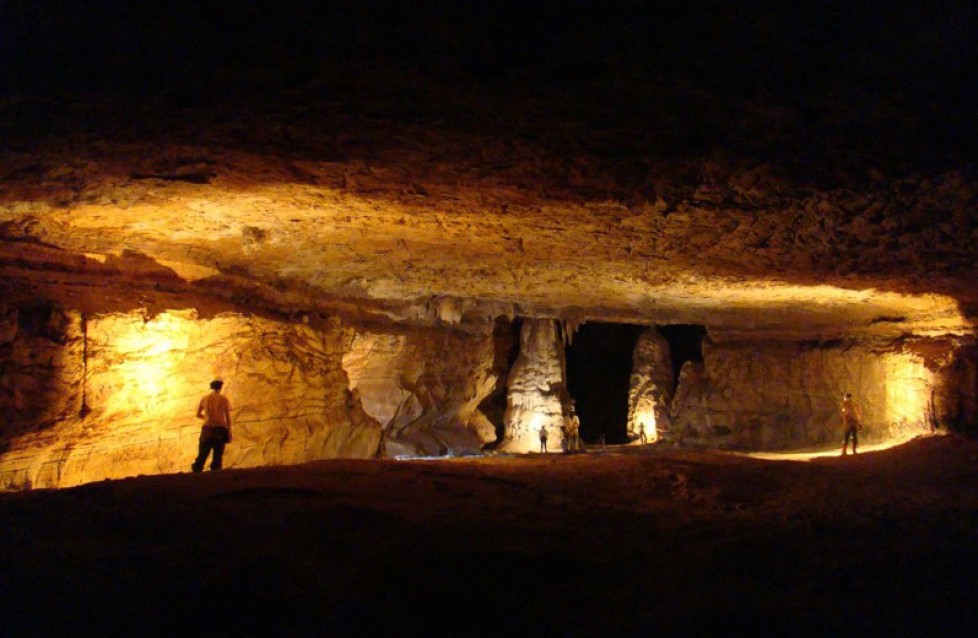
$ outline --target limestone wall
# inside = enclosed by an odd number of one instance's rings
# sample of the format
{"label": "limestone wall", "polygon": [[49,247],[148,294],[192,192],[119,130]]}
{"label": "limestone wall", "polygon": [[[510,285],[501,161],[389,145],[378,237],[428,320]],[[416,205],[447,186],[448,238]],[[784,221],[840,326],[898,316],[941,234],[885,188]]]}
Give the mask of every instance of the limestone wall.
{"label": "limestone wall", "polygon": [[402,329],[395,334],[355,328],[334,319],[316,326],[230,313],[202,320],[192,311],[169,311],[151,317],[143,312],[84,315],[77,311],[11,308],[0,310],[0,488],[66,486],[105,478],[187,471],[195,453],[200,424],[193,414],[211,379],[222,378],[233,407],[234,439],[225,456],[225,468],[297,463],[326,458],[474,453],[495,436],[494,428],[478,410],[478,404],[494,390],[492,326],[474,334],[446,329]]}
{"label": "limestone wall", "polygon": [[939,382],[935,390],[934,403],[938,423],[942,426],[954,427],[972,434],[978,433],[978,345],[967,343],[958,348],[948,357],[939,371]]}
{"label": "limestone wall", "polygon": [[494,353],[491,326],[487,323],[485,332],[471,335],[444,330],[420,329],[394,334],[377,331],[362,331],[355,335],[343,357],[343,367],[349,379],[349,386],[361,400],[365,411],[382,426],[384,433],[382,452],[386,456],[465,454],[479,453],[484,444],[495,439],[495,429],[478,409],[479,404],[494,390],[497,380],[492,371]]}
{"label": "limestone wall", "polygon": [[99,479],[144,474],[186,471],[194,457],[200,424],[193,413],[211,378],[222,377],[233,407],[234,441],[227,448],[225,468],[301,462],[341,456],[370,457],[377,452],[381,428],[352,400],[341,365],[343,348],[353,332],[337,322],[318,328],[229,313],[209,320],[198,319],[193,311],[173,311],[150,317],[137,313],[100,315],[84,318],[76,313],[52,311],[48,320],[32,324],[21,319],[24,329],[12,330],[14,310],[6,312],[2,361],[3,452],[0,456],[0,485],[7,488],[66,486]]}
{"label": "limestone wall", "polygon": [[670,440],[752,450],[780,450],[833,444],[841,440],[839,403],[844,393],[851,391],[864,412],[863,440],[869,442],[904,437],[930,431],[933,421],[932,396],[937,377],[923,356],[903,346],[872,344],[833,344],[823,347],[811,344],[779,342],[713,344],[707,340],[703,345],[704,364],[684,364],[675,398],[671,406],[672,428],[668,436]]}
{"label": "limestone wall", "polygon": [[81,314],[76,312],[53,310],[49,308],[0,308],[0,451],[9,448],[9,438],[32,430],[51,428],[54,424],[77,417],[82,407],[84,338]]}

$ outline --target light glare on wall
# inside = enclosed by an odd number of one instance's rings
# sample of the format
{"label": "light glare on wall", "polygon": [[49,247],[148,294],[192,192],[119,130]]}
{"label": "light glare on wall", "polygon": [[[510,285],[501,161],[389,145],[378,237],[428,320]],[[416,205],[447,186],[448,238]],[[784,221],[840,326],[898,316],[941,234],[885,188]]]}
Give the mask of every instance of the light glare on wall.
{"label": "light glare on wall", "polygon": [[140,412],[147,418],[158,418],[164,416],[173,397],[183,396],[187,393],[186,380],[174,373],[179,360],[187,350],[194,323],[170,314],[162,314],[149,321],[133,321],[128,318],[121,318],[113,334],[113,349],[121,361],[103,376],[102,381],[111,383],[115,390],[105,398],[105,416],[111,416]]}

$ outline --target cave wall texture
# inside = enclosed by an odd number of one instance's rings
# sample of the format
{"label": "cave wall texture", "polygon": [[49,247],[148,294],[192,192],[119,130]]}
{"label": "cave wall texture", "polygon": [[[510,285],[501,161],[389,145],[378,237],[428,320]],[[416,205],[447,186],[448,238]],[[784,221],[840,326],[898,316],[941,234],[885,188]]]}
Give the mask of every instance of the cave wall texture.
{"label": "cave wall texture", "polygon": [[[769,450],[835,444],[837,399],[848,389],[865,405],[868,439],[883,441],[944,426],[974,431],[978,422],[978,287],[977,76],[978,6],[949,0],[921,3],[685,2],[461,3],[337,2],[246,3],[233,11],[187,0],[119,7],[68,0],[0,4],[0,474],[6,487],[65,485],[100,478],[186,469],[197,437],[192,407],[212,376],[224,376],[241,425],[227,455],[230,468],[331,458],[535,451],[541,424],[555,436],[568,401],[564,343],[578,324],[598,322],[650,327],[633,351],[627,431],[634,443],[639,423],[655,421],[657,435],[667,443]],[[669,349],[651,326],[702,325],[709,331],[702,363],[687,363],[674,380]]]}
{"label": "cave wall texture", "polygon": [[671,431],[671,418],[670,411],[675,391],[676,381],[673,377],[672,357],[668,343],[654,327],[645,330],[640,336],[633,352],[633,367],[629,391],[629,418],[627,431],[629,439],[636,443],[640,443],[640,428],[643,424],[647,440],[652,440],[658,436],[663,436]]}
{"label": "cave wall texture", "polygon": [[479,453],[484,445],[496,440],[495,428],[479,410],[479,405],[495,388],[497,380],[492,370],[494,350],[488,324],[485,332],[461,336],[444,330],[432,329],[405,331],[395,334],[380,332],[357,332],[343,357],[343,367],[349,380],[349,385],[358,395],[366,413],[379,422],[385,433],[382,454],[389,456],[435,456]]}
{"label": "cave wall texture", "polygon": [[[225,467],[249,467],[343,457],[424,456],[480,453],[489,442],[505,453],[539,450],[538,428],[548,428],[550,452],[560,451],[560,425],[569,400],[564,349],[567,329],[554,320],[523,320],[517,357],[506,379],[497,378],[497,335],[488,322],[481,329],[461,331],[453,327],[355,327],[337,319],[284,321],[228,312],[200,319],[194,310],[92,314],[46,306],[4,307],[0,324],[0,404],[3,419],[0,479],[4,488],[54,487],[138,474],[185,471],[193,456],[200,424],[192,414],[210,379],[223,378],[234,406],[235,440],[228,450]],[[647,423],[647,434],[670,443],[747,450],[792,450],[837,444],[841,430],[838,407],[843,392],[853,392],[864,412],[864,443],[901,439],[975,419],[974,346],[943,339],[824,342],[780,341],[703,341],[703,363],[686,362],[675,385],[668,343],[650,326],[635,346],[629,402],[629,438],[636,441],[639,421]],[[504,386],[508,405],[501,424],[493,423],[478,406]]]}
{"label": "cave wall texture", "polygon": [[676,396],[670,407],[672,420],[667,439],[749,450],[786,450],[838,443],[843,430],[838,408],[844,393],[851,392],[863,411],[863,443],[907,438],[932,431],[941,421],[934,395],[946,385],[938,372],[954,346],[943,342],[925,357],[911,346],[888,343],[737,342],[716,344],[705,342],[703,364],[685,363]]}
{"label": "cave wall texture", "polygon": [[252,467],[341,457],[372,458],[380,452],[382,432],[387,432],[387,453],[434,454],[477,452],[495,430],[475,409],[495,382],[490,372],[491,340],[482,335],[458,337],[447,331],[395,336],[359,331],[335,319],[318,326],[231,313],[200,320],[194,311],[169,311],[153,316],[140,312],[89,315],[45,307],[26,309],[5,307],[0,332],[0,409],[3,419],[0,485],[7,488],[62,487],[99,479],[187,470],[195,453],[200,424],[193,414],[211,379],[222,378],[233,406],[234,438],[226,453],[225,467]]}
{"label": "cave wall texture", "polygon": [[560,452],[560,430],[563,424],[566,404],[569,397],[566,388],[566,365],[563,341],[558,323],[550,319],[525,320],[521,328],[519,354],[510,372],[507,384],[507,408],[504,416],[505,428],[505,439],[500,447],[501,452],[527,452],[540,450],[540,428],[546,429],[548,452]]}

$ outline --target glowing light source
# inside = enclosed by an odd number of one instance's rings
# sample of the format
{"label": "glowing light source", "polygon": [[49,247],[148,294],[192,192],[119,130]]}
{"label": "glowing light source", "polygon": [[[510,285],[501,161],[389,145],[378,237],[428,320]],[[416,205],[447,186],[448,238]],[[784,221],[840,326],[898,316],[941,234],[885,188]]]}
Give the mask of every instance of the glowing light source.
{"label": "glowing light source", "polygon": [[636,429],[633,433],[636,437],[633,444],[642,444],[640,433],[643,427],[647,442],[651,442],[657,439],[657,429],[654,407],[650,402],[643,401],[637,408],[634,414],[634,421]]}
{"label": "glowing light source", "polygon": [[[817,458],[840,457],[841,445],[828,449],[805,451],[777,452],[758,452],[734,453],[738,456],[744,456],[757,459],[787,461],[809,461]],[[924,434],[910,435],[903,437],[896,437],[882,442],[871,444],[860,444],[858,448],[859,454],[882,451],[904,444],[914,439],[939,435],[935,434]]]}
{"label": "glowing light source", "polygon": [[183,397],[189,392],[183,375],[173,374],[187,351],[194,322],[176,313],[165,313],[145,322],[141,317],[130,315],[103,318],[108,324],[106,334],[112,341],[104,346],[112,350],[106,360],[113,364],[110,368],[94,371],[95,386],[102,399],[93,403],[104,407],[100,417],[107,420],[139,411],[147,420],[171,415],[173,397]]}
{"label": "glowing light source", "polygon": [[888,431],[884,434],[889,438],[902,438],[930,430],[931,391],[934,385],[934,374],[928,370],[919,357],[908,353],[900,353],[887,356],[885,360],[886,392],[886,420]]}

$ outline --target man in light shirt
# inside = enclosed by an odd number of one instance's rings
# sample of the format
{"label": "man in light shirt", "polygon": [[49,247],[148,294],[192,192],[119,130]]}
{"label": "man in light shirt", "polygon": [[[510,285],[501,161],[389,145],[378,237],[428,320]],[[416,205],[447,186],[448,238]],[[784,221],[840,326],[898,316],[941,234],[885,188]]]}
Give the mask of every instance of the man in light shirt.
{"label": "man in light shirt", "polygon": [[196,417],[204,420],[199,441],[199,453],[192,466],[192,472],[201,472],[209,454],[213,452],[210,469],[213,471],[222,469],[222,462],[225,446],[232,441],[231,428],[231,406],[229,400],[220,393],[224,382],[220,380],[215,380],[210,383],[211,392],[202,398],[198,406]]}

